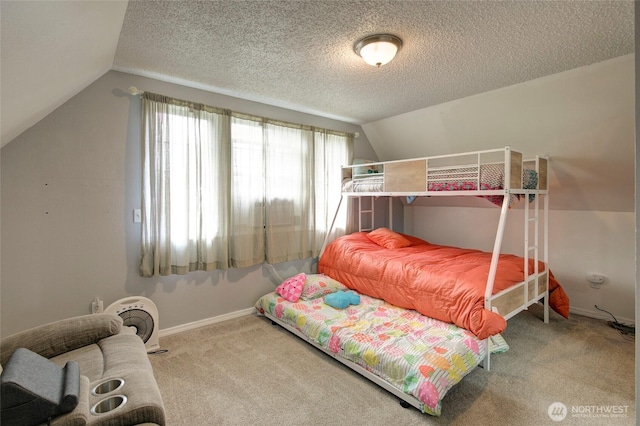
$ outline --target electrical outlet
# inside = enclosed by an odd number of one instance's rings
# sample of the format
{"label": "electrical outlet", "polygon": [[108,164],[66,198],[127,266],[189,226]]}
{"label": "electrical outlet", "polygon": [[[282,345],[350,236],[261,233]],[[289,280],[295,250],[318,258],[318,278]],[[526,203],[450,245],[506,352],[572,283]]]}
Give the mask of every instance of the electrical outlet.
{"label": "electrical outlet", "polygon": [[103,301],[96,297],[92,303],[91,307],[92,311],[92,314],[102,313],[104,310]]}
{"label": "electrical outlet", "polygon": [[592,273],[587,275],[587,281],[588,281],[593,284],[603,284],[604,282],[604,276],[599,274]]}

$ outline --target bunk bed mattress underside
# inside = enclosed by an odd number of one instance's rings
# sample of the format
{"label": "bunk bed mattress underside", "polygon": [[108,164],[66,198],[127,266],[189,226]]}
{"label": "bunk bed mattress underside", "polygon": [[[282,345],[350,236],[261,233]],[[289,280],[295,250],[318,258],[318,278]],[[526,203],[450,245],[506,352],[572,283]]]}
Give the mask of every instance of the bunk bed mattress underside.
{"label": "bunk bed mattress underside", "polygon": [[274,293],[270,293],[257,300],[255,307],[259,313],[268,313],[301,332],[310,341],[341,358],[357,364],[402,392],[417,398],[423,403],[422,412],[437,416],[441,415],[441,402],[448,391],[483,360],[486,354],[486,341],[480,340],[467,330],[421,315],[417,312],[396,307],[381,300],[360,294],[360,304],[350,306],[344,310],[336,309],[325,304],[322,297],[306,301],[290,302]]}

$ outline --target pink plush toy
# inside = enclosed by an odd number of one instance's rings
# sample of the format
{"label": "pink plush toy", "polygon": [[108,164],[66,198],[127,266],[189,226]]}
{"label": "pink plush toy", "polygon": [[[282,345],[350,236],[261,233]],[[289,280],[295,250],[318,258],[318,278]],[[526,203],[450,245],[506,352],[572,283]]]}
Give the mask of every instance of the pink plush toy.
{"label": "pink plush toy", "polygon": [[287,300],[294,303],[298,301],[302,293],[306,279],[306,273],[301,273],[286,280],[277,287],[275,292]]}

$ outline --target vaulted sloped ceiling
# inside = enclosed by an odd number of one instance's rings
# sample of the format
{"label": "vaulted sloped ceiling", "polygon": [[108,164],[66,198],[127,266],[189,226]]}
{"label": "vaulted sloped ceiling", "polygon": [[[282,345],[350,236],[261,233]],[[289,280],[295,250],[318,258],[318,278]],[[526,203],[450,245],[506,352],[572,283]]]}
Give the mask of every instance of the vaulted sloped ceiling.
{"label": "vaulted sloped ceiling", "polygon": [[1,29],[0,57],[0,89],[1,93],[0,114],[2,146],[36,123],[111,69],[128,2],[108,1],[85,2],[81,1],[4,1],[0,2]]}
{"label": "vaulted sloped ceiling", "polygon": [[[380,1],[286,0],[273,2],[251,1],[72,1],[1,1],[2,145],[7,143],[111,68],[359,124],[367,123],[633,53],[633,1]],[[353,44],[360,38],[378,32],[395,34],[405,41],[395,60],[379,69],[365,64],[353,51]]]}

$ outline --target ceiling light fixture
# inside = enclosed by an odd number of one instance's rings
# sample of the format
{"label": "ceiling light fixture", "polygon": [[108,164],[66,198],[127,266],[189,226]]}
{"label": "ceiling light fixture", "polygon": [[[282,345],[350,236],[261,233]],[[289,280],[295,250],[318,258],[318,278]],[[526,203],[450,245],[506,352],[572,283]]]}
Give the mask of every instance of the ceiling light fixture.
{"label": "ceiling light fixture", "polygon": [[402,46],[402,40],[394,35],[386,34],[377,34],[363,38],[354,45],[354,50],[358,55],[362,57],[365,62],[371,65],[379,67],[391,61]]}

